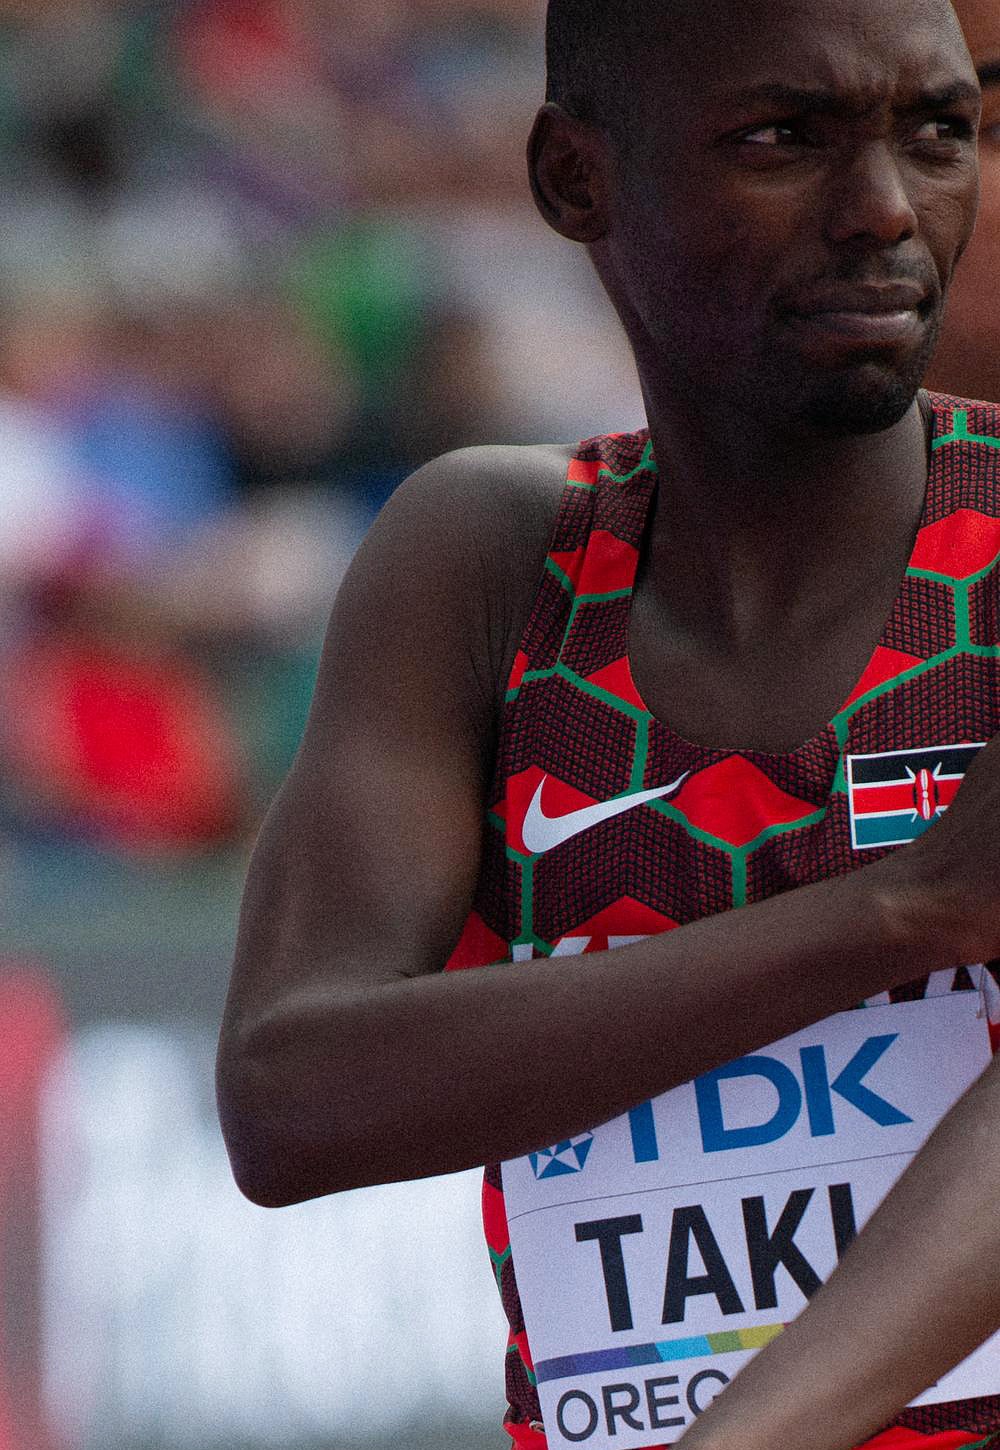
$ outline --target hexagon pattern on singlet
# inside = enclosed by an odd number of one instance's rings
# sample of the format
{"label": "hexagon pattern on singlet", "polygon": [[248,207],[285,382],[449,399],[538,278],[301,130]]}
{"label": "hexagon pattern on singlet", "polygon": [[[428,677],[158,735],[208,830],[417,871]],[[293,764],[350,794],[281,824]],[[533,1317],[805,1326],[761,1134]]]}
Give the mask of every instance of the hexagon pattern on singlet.
{"label": "hexagon pattern on singlet", "polygon": [[[708,749],[686,741],[648,711],[633,678],[628,659],[629,612],[641,547],[651,517],[658,473],[648,432],[608,436],[582,443],[572,461],[545,568],[506,693],[475,905],[448,969],[548,957],[604,950],[857,868],[894,848],[856,849],[852,835],[852,783],[847,759],[913,752],[984,742],[1000,731],[1000,408],[934,395],[929,487],[916,543],[882,637],[855,688],[828,725],[800,748],[783,754]],[[508,1428],[521,1445],[543,1444],[538,1398],[511,1255],[499,1168],[490,1167],[484,1181],[484,1223],[492,1263],[510,1325],[507,1359]],[[632,807],[538,854],[528,849],[522,835],[526,813],[539,790],[549,818],[663,786],[685,776],[670,798]],[[1000,1396],[905,1412],[898,1423],[917,1430],[1000,1431]],[[936,974],[933,990],[971,990],[969,973]],[[929,990],[926,978],[892,994],[894,1001],[922,997]],[[934,817],[914,799],[915,831]],[[510,1072],[518,1072],[518,1043],[510,1041]],[[933,767],[921,778],[938,791]]]}

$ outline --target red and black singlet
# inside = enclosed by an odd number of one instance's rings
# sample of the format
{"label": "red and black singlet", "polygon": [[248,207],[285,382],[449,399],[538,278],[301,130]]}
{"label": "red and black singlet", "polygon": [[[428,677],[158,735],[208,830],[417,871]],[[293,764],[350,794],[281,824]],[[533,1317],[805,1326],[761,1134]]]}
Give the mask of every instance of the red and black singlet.
{"label": "red and black singlet", "polygon": [[[929,484],[919,533],[889,619],[862,676],[833,719],[805,745],[784,754],[710,749],[687,742],[647,709],[631,673],[628,646],[629,616],[641,547],[652,513],[658,470],[647,432],[596,438],[581,445],[570,465],[548,557],[506,694],[475,907],[448,969],[513,961],[604,950],[857,868],[929,826],[951,798],[971,753],[961,747],[987,741],[1000,730],[1000,407],[934,396]],[[489,1250],[511,1329],[507,1359],[508,1431],[522,1450],[543,1450],[545,1440],[511,1255],[499,1168],[488,1168],[484,1186],[484,1217]],[[1000,1431],[999,1396],[905,1411],[897,1428],[932,1435],[963,1431],[934,1447],[943,1450]],[[541,841],[537,833],[538,808],[555,822],[601,804],[592,824],[559,840],[558,825]],[[894,1001],[973,985],[961,970],[899,990]],[[660,788],[686,778],[670,797],[609,812],[607,803]],[[510,1072],[518,1072],[518,1046],[511,1042]]]}

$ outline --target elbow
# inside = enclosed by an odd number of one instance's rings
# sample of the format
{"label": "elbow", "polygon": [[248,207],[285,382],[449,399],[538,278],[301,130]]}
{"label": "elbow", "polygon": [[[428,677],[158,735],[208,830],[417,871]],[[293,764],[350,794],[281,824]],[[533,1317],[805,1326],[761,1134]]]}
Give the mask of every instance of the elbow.
{"label": "elbow", "polygon": [[364,1185],[362,1172],[352,1172],[351,1164],[356,1155],[349,1151],[334,1111],[326,1107],[319,1119],[314,1119],[273,1064],[268,1065],[249,1052],[237,1053],[223,1042],[216,1067],[216,1094],[219,1122],[236,1186],[249,1201],[262,1208],[281,1208]]}
{"label": "elbow", "polygon": [[219,1121],[234,1180],[239,1191],[254,1205],[264,1208],[277,1208],[291,1206],[309,1196],[298,1192],[288,1171],[281,1144],[268,1124],[267,1115],[247,1074],[223,1067],[220,1062],[216,1077],[216,1092]]}
{"label": "elbow", "polygon": [[257,1165],[242,1155],[234,1152],[227,1142],[234,1181],[241,1194],[254,1206],[267,1209],[285,1208],[306,1200],[282,1181],[272,1180],[260,1171]]}
{"label": "elbow", "polygon": [[285,1208],[315,1199],[370,1185],[378,1180],[367,1177],[363,1172],[335,1171],[324,1165],[317,1169],[289,1140],[263,1134],[256,1124],[245,1125],[242,1121],[234,1126],[231,1119],[222,1129],[234,1181],[241,1194],[257,1207],[269,1209]]}

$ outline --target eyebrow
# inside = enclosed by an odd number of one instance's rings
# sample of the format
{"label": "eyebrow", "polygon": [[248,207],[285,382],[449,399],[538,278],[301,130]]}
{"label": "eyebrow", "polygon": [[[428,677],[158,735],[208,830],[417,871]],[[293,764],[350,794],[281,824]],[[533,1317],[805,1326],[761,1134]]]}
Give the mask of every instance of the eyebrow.
{"label": "eyebrow", "polygon": [[[769,103],[794,111],[807,111],[814,114],[839,116],[856,114],[865,107],[859,107],[857,100],[833,90],[792,87],[781,83],[765,83],[736,93],[731,99],[733,104],[750,106]],[[905,109],[910,112],[944,108],[965,102],[977,103],[979,99],[979,87],[965,81],[957,81],[949,85],[922,92]],[[1000,61],[991,63],[979,71],[980,84],[1000,81]]]}
{"label": "eyebrow", "polygon": [[977,67],[977,73],[981,86],[985,87],[1000,83],[1000,58]]}

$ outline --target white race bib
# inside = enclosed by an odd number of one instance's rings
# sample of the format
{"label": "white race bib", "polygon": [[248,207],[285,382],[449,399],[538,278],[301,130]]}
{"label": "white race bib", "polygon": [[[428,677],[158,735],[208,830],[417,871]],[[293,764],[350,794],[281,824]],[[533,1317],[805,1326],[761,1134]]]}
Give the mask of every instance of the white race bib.
{"label": "white race bib", "polygon": [[[568,1143],[502,1165],[513,1255],[549,1445],[622,1450],[673,1442],[750,1358],[798,1313],[947,1111],[987,1066],[991,1053],[982,994],[958,992],[929,1000],[845,1012],[691,1082]],[[935,1403],[1000,1392],[1000,1341],[998,1335],[914,1403]]]}

